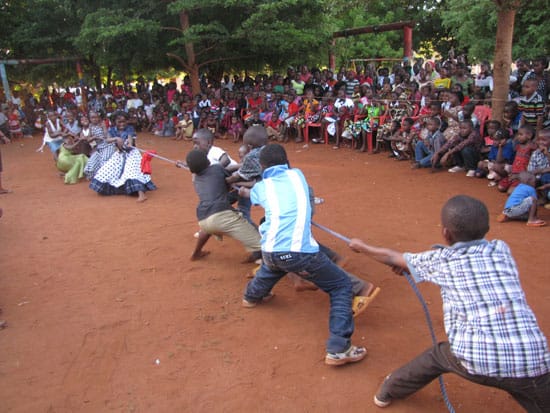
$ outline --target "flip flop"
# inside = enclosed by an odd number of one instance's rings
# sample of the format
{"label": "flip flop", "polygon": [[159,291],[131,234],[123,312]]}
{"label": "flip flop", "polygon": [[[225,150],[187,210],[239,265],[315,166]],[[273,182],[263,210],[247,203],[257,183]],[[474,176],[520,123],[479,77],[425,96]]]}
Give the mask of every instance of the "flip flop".
{"label": "flip flop", "polygon": [[353,298],[352,308],[353,316],[356,317],[360,314],[365,311],[368,306],[374,299],[380,291],[380,287],[376,287],[374,291],[368,296],[357,296]]}
{"label": "flip flop", "polygon": [[497,222],[501,223],[506,222],[509,220],[509,217],[504,214],[501,214],[496,218]]}
{"label": "flip flop", "polygon": [[539,220],[535,221],[527,222],[527,224],[526,225],[530,227],[541,227],[546,225],[546,222],[542,220]]}

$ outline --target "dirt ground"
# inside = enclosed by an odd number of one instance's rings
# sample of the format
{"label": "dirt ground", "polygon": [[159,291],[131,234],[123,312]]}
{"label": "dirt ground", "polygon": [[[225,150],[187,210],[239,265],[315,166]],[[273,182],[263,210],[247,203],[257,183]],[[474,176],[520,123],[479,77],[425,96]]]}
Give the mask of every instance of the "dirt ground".
{"label": "dirt ground", "polygon": [[[286,278],[275,287],[276,299],[254,309],[241,308],[241,297],[251,265],[239,264],[246,253],[235,240],[211,241],[206,247],[212,253],[200,262],[188,260],[194,244],[196,196],[188,173],[164,161],[153,160],[153,180],[158,187],[142,205],[127,196],[101,197],[89,189],[86,181],[72,186],[62,184],[49,153],[34,153],[41,140],[37,137],[0,146],[4,162],[4,185],[14,192],[0,197],[0,236],[1,240],[0,307],[9,326],[0,332],[0,412],[377,412],[371,398],[383,376],[431,345],[421,306],[405,280],[366,257],[352,252],[343,242],[314,228],[315,237],[348,258],[346,269],[381,286],[381,294],[357,320],[353,342],[368,347],[369,355],[363,362],[334,369],[323,364],[324,344],[328,330],[328,298],[321,292],[295,292]],[[548,256],[542,252],[549,239],[550,228],[529,228],[521,223],[497,223],[495,219],[506,198],[483,181],[443,172],[431,175],[427,170],[411,170],[408,163],[390,160],[385,153],[373,155],[316,144],[308,148],[289,142],[287,148],[292,165],[303,170],[316,193],[326,201],[317,208],[316,221],[347,236],[406,251],[421,251],[441,241],[439,221],[440,206],[452,195],[463,193],[480,198],[490,207],[492,228],[487,238],[506,239],[515,255],[528,299],[546,336],[550,336],[550,291],[547,287]],[[447,374],[445,380],[449,396],[457,412],[515,412],[521,410],[511,397],[499,390],[481,387]],[[394,403],[388,412],[446,412],[436,381],[407,400]],[[183,159],[192,144],[141,134],[139,145],[172,159]],[[421,285],[440,339],[444,339],[440,296],[434,285]],[[217,143],[236,156],[238,145],[226,140]],[[550,211],[541,209],[541,217],[550,221]],[[253,215],[257,221],[263,212],[255,207]]]}

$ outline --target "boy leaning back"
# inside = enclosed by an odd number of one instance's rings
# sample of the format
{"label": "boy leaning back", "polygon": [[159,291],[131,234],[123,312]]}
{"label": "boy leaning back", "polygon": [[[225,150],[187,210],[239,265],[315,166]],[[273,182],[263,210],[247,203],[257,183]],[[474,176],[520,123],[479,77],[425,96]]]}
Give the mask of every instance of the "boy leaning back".
{"label": "boy leaning back", "polygon": [[489,229],[489,215],[486,206],[478,200],[464,195],[452,197],[444,206],[441,215],[443,237],[447,245],[421,253],[402,253],[389,249],[370,246],[358,239],[352,239],[349,245],[352,250],[365,253],[378,261],[391,266],[396,273],[409,271],[416,282],[431,281],[440,287],[443,304],[444,322],[448,340],[437,344],[387,376],[374,397],[374,403],[379,407],[387,407],[393,400],[405,398],[423,387],[444,373],[453,372],[472,382],[505,390],[528,412],[550,412],[550,355],[546,339],[538,325],[535,316],[526,301],[519,279],[517,267],[507,244],[500,240],[489,241],[484,238]]}

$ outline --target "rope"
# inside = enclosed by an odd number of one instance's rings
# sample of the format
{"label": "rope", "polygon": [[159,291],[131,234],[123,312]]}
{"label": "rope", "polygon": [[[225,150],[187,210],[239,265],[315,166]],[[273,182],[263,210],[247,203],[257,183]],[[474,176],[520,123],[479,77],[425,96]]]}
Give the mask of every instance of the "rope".
{"label": "rope", "polygon": [[[434,347],[437,343],[437,340],[434,329],[432,320],[426,303],[419,289],[409,273],[403,270],[402,274],[406,279],[420,302],[422,306],[431,337]],[[441,374],[438,379],[442,396],[447,408],[450,413],[456,413],[449,399],[443,379]],[[311,224],[316,227],[326,232],[347,243],[349,243],[351,240],[343,235],[336,232],[322,225],[312,221]]]}

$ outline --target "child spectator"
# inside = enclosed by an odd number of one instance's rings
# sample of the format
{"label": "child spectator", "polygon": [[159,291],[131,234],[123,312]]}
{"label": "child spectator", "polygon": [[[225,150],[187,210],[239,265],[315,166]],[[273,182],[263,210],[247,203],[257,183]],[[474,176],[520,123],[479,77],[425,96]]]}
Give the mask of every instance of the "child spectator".
{"label": "child spectator", "polygon": [[426,128],[427,132],[422,134],[423,138],[418,141],[415,146],[415,162],[412,167],[414,169],[431,167],[433,154],[439,151],[444,142],[444,138],[442,132],[440,131],[441,119],[437,117],[430,117],[426,122]]}
{"label": "child spectator", "polygon": [[289,168],[285,149],[279,143],[265,146],[260,155],[260,161],[263,168],[263,180],[250,190],[243,188],[239,191],[241,196],[250,196],[253,203],[262,206],[265,210],[265,221],[260,228],[262,239],[262,265],[246,288],[242,303],[244,308],[254,308],[257,304],[270,300],[273,296],[272,289],[283,276],[290,272],[297,274],[312,282],[330,296],[329,336],[326,347],[325,364],[337,366],[362,360],[368,354],[365,348],[351,345],[351,337],[354,330],[352,310],[352,284],[347,274],[322,253],[311,232],[311,210],[308,185],[301,171]]}
{"label": "child spectator", "polygon": [[42,152],[45,146],[47,145],[54,156],[54,159],[57,159],[57,153],[59,149],[63,142],[63,127],[61,122],[56,112],[52,110],[48,110],[47,115],[47,121],[44,128],[44,134],[42,144],[37,150],[37,152]]}
{"label": "child spectator", "polygon": [[511,135],[515,135],[519,129],[522,117],[521,112],[519,112],[518,105],[516,101],[507,101],[504,106],[503,113],[502,126],[511,130]]}
{"label": "child spectator", "polygon": [[407,117],[403,119],[401,129],[391,137],[391,146],[392,150],[395,155],[397,160],[410,160],[413,156],[414,149],[413,148],[414,141],[417,137],[416,133],[413,129],[414,122],[412,118]]}
{"label": "child spectator", "polygon": [[501,178],[506,176],[510,173],[514,156],[514,147],[513,140],[511,139],[507,129],[499,129],[494,132],[492,144],[486,160],[483,160],[478,163],[478,168],[476,171],[476,177],[483,178],[485,175],[490,181],[488,185],[489,187],[496,186],[498,182]]}
{"label": "child spectator", "polygon": [[184,139],[187,141],[193,140],[192,139],[194,128],[193,122],[191,118],[190,113],[184,112],[182,120],[180,120],[176,126],[176,131],[175,140],[180,140]]}
{"label": "child spectator", "polygon": [[440,165],[444,166],[450,163],[455,164],[448,171],[452,173],[456,173],[462,171],[467,170],[466,177],[474,177],[476,168],[479,161],[482,142],[478,132],[474,130],[472,122],[468,120],[464,120],[459,123],[459,131],[458,136],[446,142],[439,151],[435,153],[432,159],[432,167],[436,167]]}
{"label": "child spectator", "polygon": [[509,196],[505,204],[503,212],[498,216],[497,221],[502,223],[511,220],[527,220],[527,226],[540,227],[545,226],[546,222],[537,218],[538,200],[535,188],[535,176],[525,171],[518,174],[519,183],[514,189]]}
{"label": "child spectator", "polygon": [[[212,235],[221,236],[226,235],[241,242],[250,255],[244,262],[252,262],[261,257],[260,246],[260,236],[257,230],[238,213],[232,208],[228,198],[228,189],[225,179],[227,175],[221,164],[211,164],[203,151],[194,148],[186,157],[186,164],[194,175],[193,184],[199,199],[199,203],[196,211],[199,222],[200,230],[195,248],[191,256],[192,261],[200,259],[210,254],[202,249]],[[181,166],[183,162],[178,162],[176,166]]]}
{"label": "child spectator", "polygon": [[358,239],[352,239],[349,245],[352,250],[365,253],[376,260],[390,266],[397,274],[409,270],[416,283],[428,281],[440,286],[447,340],[437,344],[387,376],[374,397],[374,403],[379,407],[388,407],[394,400],[406,398],[445,373],[452,372],[470,381],[506,391],[529,412],[546,412],[550,403],[550,355],[547,342],[526,299],[520,283],[517,267],[507,244],[500,240],[489,241],[484,239],[489,229],[489,214],[485,205],[479,200],[463,195],[452,197],[444,206],[441,215],[442,233],[447,245],[438,247],[434,250],[418,253],[403,253],[389,249],[371,246]]}
{"label": "child spectator", "polygon": [[515,156],[510,171],[510,175],[505,177],[498,182],[498,191],[511,193],[514,187],[519,184],[518,175],[521,172],[526,171],[529,163],[532,152],[537,148],[533,141],[534,133],[534,129],[529,126],[522,126],[516,135]]}
{"label": "child spectator", "polygon": [[[548,202],[550,193],[549,189],[550,187],[550,154],[549,150],[550,146],[550,129],[543,129],[538,134],[536,143],[538,147],[532,154],[527,169],[527,171],[535,175],[537,181],[537,185],[540,185],[539,189],[543,202]],[[545,207],[547,208],[548,203]]]}
{"label": "child spectator", "polygon": [[279,117],[275,110],[271,115],[270,119],[266,123],[266,128],[269,140],[275,140],[279,142],[283,141],[282,134],[282,122]]}
{"label": "child spectator", "polygon": [[239,141],[242,137],[244,132],[244,128],[241,121],[240,120],[235,113],[231,116],[231,122],[227,131],[227,135],[232,138],[234,143],[239,142]]}
{"label": "child spectator", "polygon": [[9,128],[10,138],[12,140],[16,138],[23,138],[23,133],[21,125],[21,119],[19,110],[15,107],[9,112],[8,119],[8,124]]}
{"label": "child spectator", "polygon": [[526,79],[523,84],[521,95],[518,101],[518,109],[522,116],[521,126],[528,125],[537,131],[541,129],[544,115],[544,107],[545,107],[543,98],[537,92],[538,81],[535,79]]}

